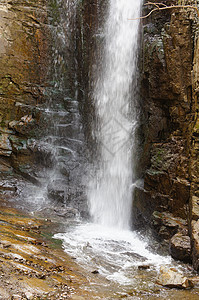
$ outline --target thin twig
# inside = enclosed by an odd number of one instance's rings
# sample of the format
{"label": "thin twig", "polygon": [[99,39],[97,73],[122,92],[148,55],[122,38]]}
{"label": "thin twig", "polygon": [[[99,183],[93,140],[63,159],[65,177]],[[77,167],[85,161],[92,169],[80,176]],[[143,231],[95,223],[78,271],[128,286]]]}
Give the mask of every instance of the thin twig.
{"label": "thin twig", "polygon": [[148,4],[147,2],[148,6],[149,4],[150,3],[150,4],[151,6],[152,4],[157,7],[153,9],[147,14],[147,15],[139,17],[140,18],[130,19],[127,20],[134,20],[143,19],[149,17],[153,12],[158,11],[170,9],[177,8],[190,8],[196,10],[197,12],[198,18],[199,16],[199,11],[197,7],[190,5],[175,5],[169,6],[159,7],[157,3],[152,3],[149,2]]}
{"label": "thin twig", "polygon": [[150,2],[145,3],[147,4],[143,4],[146,6],[150,5],[154,5],[155,6],[159,9],[159,4]]}
{"label": "thin twig", "polygon": [[156,3],[152,2],[148,2],[144,4],[145,6],[152,5],[153,5],[159,8],[161,6],[167,7],[167,5],[163,3]]}

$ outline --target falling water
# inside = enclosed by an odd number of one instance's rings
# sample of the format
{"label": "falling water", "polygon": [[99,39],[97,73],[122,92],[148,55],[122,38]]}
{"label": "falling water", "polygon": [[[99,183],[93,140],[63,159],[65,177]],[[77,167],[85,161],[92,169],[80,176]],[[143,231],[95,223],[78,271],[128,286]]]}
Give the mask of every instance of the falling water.
{"label": "falling water", "polygon": [[136,94],[137,86],[136,80],[139,24],[139,20],[129,21],[128,18],[137,19],[140,14],[141,0],[110,0],[107,21],[104,28],[104,48],[102,52],[103,59],[93,93],[96,106],[97,123],[95,135],[98,142],[99,165],[89,184],[88,193],[90,212],[94,222],[85,224],[80,221],[67,227],[64,233],[55,234],[55,238],[61,238],[66,252],[73,256],[78,262],[90,270],[95,270],[110,280],[126,286],[140,286],[137,275],[137,268],[140,264],[153,265],[157,268],[162,264],[170,264],[170,259],[153,253],[148,248],[147,242],[142,240],[136,232],[130,231],[130,227],[132,204],[132,187],[136,182],[136,175],[134,171],[135,159],[135,132],[138,117],[136,112],[137,100]]}
{"label": "falling water", "polygon": [[139,20],[128,21],[129,17],[135,19],[139,17],[142,0],[110,0],[108,16],[104,31],[105,36],[104,49],[104,56],[99,77],[96,81],[94,92],[94,97],[98,119],[97,124],[96,137],[99,143],[100,161],[97,173],[90,182],[88,195],[89,193],[90,212],[94,222],[104,225],[112,226],[124,229],[128,229],[130,225],[132,198],[132,183],[135,179],[135,175],[133,171],[133,166],[135,159],[132,154],[135,147],[135,131],[137,123],[137,118],[135,106],[137,100],[135,96],[136,86],[136,69],[138,46]]}

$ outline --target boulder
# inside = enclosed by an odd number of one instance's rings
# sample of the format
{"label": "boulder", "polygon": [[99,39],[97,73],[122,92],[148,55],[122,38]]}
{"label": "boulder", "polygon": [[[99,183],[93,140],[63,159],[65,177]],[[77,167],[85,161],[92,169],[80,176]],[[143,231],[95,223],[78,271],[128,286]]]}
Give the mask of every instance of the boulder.
{"label": "boulder", "polygon": [[192,284],[191,280],[184,276],[176,270],[172,268],[171,270],[171,268],[161,267],[160,270],[159,276],[157,282],[159,284],[166,287],[173,288],[188,289],[193,287],[193,282]]}
{"label": "boulder", "polygon": [[177,233],[171,238],[170,243],[170,253],[173,258],[186,262],[191,262],[191,250],[190,237],[181,233]]}

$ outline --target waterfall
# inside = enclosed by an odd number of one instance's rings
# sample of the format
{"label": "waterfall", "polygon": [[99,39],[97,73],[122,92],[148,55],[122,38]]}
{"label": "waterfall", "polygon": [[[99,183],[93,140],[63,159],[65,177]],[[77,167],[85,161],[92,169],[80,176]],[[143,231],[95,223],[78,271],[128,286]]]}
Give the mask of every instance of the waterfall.
{"label": "waterfall", "polygon": [[90,209],[90,213],[95,223],[116,227],[123,229],[129,229],[130,225],[132,206],[132,184],[135,180],[134,163],[135,165],[135,131],[137,124],[136,101],[137,103],[136,94],[137,82],[136,78],[138,46],[139,20],[128,21],[129,18],[135,19],[140,16],[141,0],[111,0],[109,6],[107,20],[104,27],[104,39],[103,60],[94,87],[93,96],[95,103],[97,119],[97,123],[95,135],[99,146],[99,165],[96,173],[90,181],[88,191],[88,198]]}
{"label": "waterfall", "polygon": [[136,161],[136,142],[135,133],[138,122],[137,103],[137,66],[138,46],[139,20],[128,21],[128,18],[136,19],[140,14],[141,0],[110,0],[103,34],[97,35],[103,43],[103,48],[98,56],[104,58],[98,64],[99,71],[95,75],[95,82],[93,90],[93,98],[95,102],[96,124],[94,135],[97,141],[98,149],[95,149],[97,158],[95,165],[91,171],[92,176],[88,184],[87,195],[92,221],[87,223],[80,219],[73,224],[68,226],[65,233],[58,233],[54,237],[62,239],[65,251],[73,257],[89,271],[96,270],[110,281],[119,283],[120,291],[122,285],[140,289],[137,273],[139,264],[153,265],[158,268],[161,264],[170,264],[170,258],[160,256],[151,252],[148,248],[147,240],[143,241],[136,232],[130,230],[131,219],[133,187],[136,183],[135,165]]}

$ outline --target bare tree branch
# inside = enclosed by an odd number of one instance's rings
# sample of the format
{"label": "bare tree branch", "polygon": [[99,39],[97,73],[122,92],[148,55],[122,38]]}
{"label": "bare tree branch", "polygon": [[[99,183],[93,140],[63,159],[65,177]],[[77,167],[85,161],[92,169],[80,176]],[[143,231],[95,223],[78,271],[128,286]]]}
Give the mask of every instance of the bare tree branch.
{"label": "bare tree branch", "polygon": [[159,8],[161,6],[167,7],[167,5],[163,3],[156,3],[152,2],[148,2],[144,4],[145,6],[152,5],[153,5]]}
{"label": "bare tree branch", "polygon": [[192,5],[174,5],[168,6],[163,3],[157,3],[151,2],[147,2],[145,5],[147,6],[152,5],[156,7],[152,9],[147,15],[139,17],[140,18],[130,19],[127,20],[135,20],[148,18],[150,15],[156,11],[159,11],[171,9],[175,8],[173,9],[186,8],[190,8],[196,10],[198,16],[199,18],[199,11],[197,7]]}

